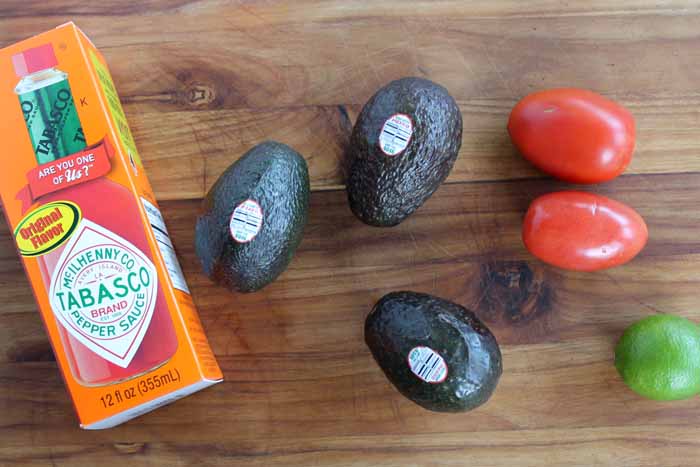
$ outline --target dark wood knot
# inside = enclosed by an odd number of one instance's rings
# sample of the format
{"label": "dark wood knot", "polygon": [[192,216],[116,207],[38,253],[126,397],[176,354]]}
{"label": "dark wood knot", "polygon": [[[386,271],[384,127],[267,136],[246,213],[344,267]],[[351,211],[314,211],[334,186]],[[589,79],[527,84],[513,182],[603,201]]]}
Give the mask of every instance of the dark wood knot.
{"label": "dark wood knot", "polygon": [[7,359],[11,362],[42,362],[55,361],[55,357],[48,341],[43,340],[38,342],[18,342],[7,351]]}
{"label": "dark wood knot", "polygon": [[491,322],[502,321],[506,324],[517,325],[524,325],[551,311],[554,298],[553,289],[545,278],[544,269],[533,270],[525,261],[497,261],[482,264],[480,270],[479,297],[478,308],[485,320]]}
{"label": "dark wood knot", "polygon": [[[177,98],[179,104],[185,107],[201,109],[216,108],[220,107],[224,89],[217,85],[216,75],[212,74],[208,76],[203,75],[201,72],[183,71],[177,74],[178,85]],[[213,75],[214,79],[210,79]]]}

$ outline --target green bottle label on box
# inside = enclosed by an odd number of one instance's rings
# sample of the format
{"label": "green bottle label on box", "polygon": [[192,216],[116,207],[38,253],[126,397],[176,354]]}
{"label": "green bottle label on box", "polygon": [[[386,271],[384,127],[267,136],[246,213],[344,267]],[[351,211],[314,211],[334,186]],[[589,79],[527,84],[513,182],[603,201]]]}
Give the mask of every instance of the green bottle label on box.
{"label": "green bottle label on box", "polygon": [[63,80],[42,88],[18,95],[25,121],[35,153],[37,162],[43,164],[80,151],[86,147],[86,142],[70,88],[68,80]]}

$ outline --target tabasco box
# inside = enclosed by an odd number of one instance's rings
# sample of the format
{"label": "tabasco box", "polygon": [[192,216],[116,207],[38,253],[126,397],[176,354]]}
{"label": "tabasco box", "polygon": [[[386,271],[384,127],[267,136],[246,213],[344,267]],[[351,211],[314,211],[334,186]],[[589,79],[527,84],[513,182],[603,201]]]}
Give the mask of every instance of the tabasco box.
{"label": "tabasco box", "polygon": [[83,428],[96,429],[111,427],[223,380],[222,375],[205,336],[167,230],[152,191],[103,56],[75,25],[71,23],[0,50],[0,139],[4,142],[0,157],[0,197],[21,258],[32,287],[59,366]]}

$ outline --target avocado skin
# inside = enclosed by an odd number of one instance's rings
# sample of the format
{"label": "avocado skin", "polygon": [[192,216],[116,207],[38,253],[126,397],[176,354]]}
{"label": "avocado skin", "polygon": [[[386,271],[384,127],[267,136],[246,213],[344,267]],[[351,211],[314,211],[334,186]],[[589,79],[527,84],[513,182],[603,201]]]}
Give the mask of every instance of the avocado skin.
{"label": "avocado skin", "polygon": [[[205,273],[214,281],[234,291],[247,292],[257,291],[272,282],[287,268],[301,239],[307,221],[310,187],[308,169],[304,158],[291,148],[281,143],[267,141],[256,146],[229,167],[219,178],[209,191],[203,202],[202,213],[196,223],[195,248]],[[233,240],[229,227],[230,218],[235,208],[246,199],[252,199],[260,205],[264,217],[262,226],[256,237],[247,243],[239,243]]]}
{"label": "avocado skin", "polygon": [[[470,311],[459,305],[431,295],[405,291],[390,293],[381,298],[368,316],[365,323],[365,340],[375,359],[391,383],[406,397],[426,409],[439,412],[461,412],[471,410],[485,403],[494,391],[502,372],[502,359],[497,341],[488,328]],[[415,376],[408,365],[408,353],[416,346],[426,346],[439,353],[447,363],[448,373],[444,382],[436,384],[428,383]]]}
{"label": "avocado skin", "polygon": [[[352,212],[364,223],[375,226],[393,226],[398,224],[420,207],[436,190],[448,176],[458,155],[462,140],[462,117],[458,105],[445,88],[426,79],[409,77],[394,81],[379,90],[367,103],[362,110],[354,127],[346,157],[346,164],[348,172],[347,191]],[[408,115],[413,123],[413,134],[406,149],[396,156],[388,156],[380,149],[379,138],[384,122],[397,113]]]}

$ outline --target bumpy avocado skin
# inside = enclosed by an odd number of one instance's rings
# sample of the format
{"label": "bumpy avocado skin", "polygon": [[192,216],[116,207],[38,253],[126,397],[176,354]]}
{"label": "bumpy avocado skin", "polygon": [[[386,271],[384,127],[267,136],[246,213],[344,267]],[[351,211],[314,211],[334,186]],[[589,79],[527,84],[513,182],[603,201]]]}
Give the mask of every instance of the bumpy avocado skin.
{"label": "bumpy avocado skin", "polygon": [[[435,191],[448,176],[458,155],[462,140],[462,117],[458,105],[445,88],[428,80],[420,78],[404,78],[389,83],[375,94],[363,108],[354,127],[346,157],[347,175],[347,190],[351,209],[358,218],[369,225],[380,226],[393,226],[398,224],[420,207]],[[410,117],[413,123],[413,134],[406,149],[398,155],[388,156],[380,149],[379,138],[384,122],[395,114],[404,114]]]}
{"label": "bumpy avocado skin", "polygon": [[[492,333],[472,312],[457,304],[426,294],[403,291],[386,294],[374,307],[365,322],[365,340],[375,359],[389,380],[403,395],[426,409],[439,412],[462,412],[476,408],[487,401],[495,389],[502,372],[502,359],[498,344]],[[442,383],[432,384],[419,379],[411,370],[408,364],[408,353],[416,346],[426,346],[439,353],[447,363],[448,376]]]}
{"label": "bumpy avocado skin", "polygon": [[[234,291],[247,292],[257,291],[272,282],[287,268],[301,239],[308,215],[310,185],[307,165],[303,157],[285,144],[269,141],[255,146],[225,171],[211,188],[203,202],[202,213],[196,222],[195,247],[205,273],[214,281]],[[232,213],[238,205],[248,199],[256,201],[261,207],[264,218],[260,231],[249,243],[240,243],[233,240],[229,226]]]}

